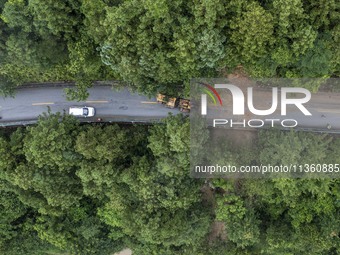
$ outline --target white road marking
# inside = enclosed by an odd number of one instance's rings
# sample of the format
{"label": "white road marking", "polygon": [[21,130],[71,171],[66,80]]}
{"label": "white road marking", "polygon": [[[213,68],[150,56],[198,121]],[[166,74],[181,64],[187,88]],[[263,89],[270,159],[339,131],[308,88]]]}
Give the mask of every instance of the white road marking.
{"label": "white road marking", "polygon": [[53,102],[43,102],[41,103],[32,103],[33,106],[47,105],[52,105],[55,103]]}
{"label": "white road marking", "polygon": [[142,104],[157,104],[157,102],[153,101],[141,101]]}
{"label": "white road marking", "polygon": [[110,101],[100,100],[88,100],[90,101],[86,101],[86,103],[107,103]]}
{"label": "white road marking", "polygon": [[323,112],[328,113],[326,112],[333,113],[340,113],[340,110],[336,109],[317,109],[318,112]]}

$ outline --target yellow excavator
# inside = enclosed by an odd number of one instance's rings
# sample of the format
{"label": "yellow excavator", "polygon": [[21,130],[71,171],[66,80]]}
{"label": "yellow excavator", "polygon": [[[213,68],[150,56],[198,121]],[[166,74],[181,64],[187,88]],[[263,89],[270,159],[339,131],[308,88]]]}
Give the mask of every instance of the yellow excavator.
{"label": "yellow excavator", "polygon": [[189,113],[191,108],[191,105],[190,100],[186,99],[180,99],[179,104],[179,108],[181,112]]}
{"label": "yellow excavator", "polygon": [[178,107],[181,112],[185,112],[186,113],[190,112],[191,107],[190,100],[186,99],[179,98],[166,95],[159,93],[158,93],[156,98],[158,103],[164,104],[167,107],[172,109]]}
{"label": "yellow excavator", "polygon": [[157,102],[162,104],[167,105],[165,106],[172,109],[178,106],[178,99],[176,97],[172,97],[162,94],[159,93],[157,96]]}

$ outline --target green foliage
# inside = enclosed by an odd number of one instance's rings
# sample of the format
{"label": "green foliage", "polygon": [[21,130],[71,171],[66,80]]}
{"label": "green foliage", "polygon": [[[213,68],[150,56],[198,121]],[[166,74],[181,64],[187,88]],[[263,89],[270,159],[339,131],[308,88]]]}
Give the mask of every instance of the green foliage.
{"label": "green foliage", "polygon": [[332,69],[335,75],[337,75],[339,78],[340,68],[340,45],[339,47],[340,41],[340,25],[335,25],[334,28],[331,33],[332,35],[332,42],[335,42],[331,44],[330,48],[333,53],[333,56],[331,61],[332,65]]}
{"label": "green foliage", "polygon": [[65,90],[68,100],[74,100],[83,101],[87,99],[89,95],[88,88],[92,87],[93,80],[98,80],[102,79],[111,78],[110,75],[109,69],[104,67],[98,54],[97,53],[94,42],[89,37],[85,32],[83,32],[80,39],[74,42],[72,41],[68,43],[69,57],[69,62],[66,67],[68,71],[75,81],[76,89],[66,88]]}
{"label": "green foliage", "polygon": [[[337,237],[339,223],[336,216],[339,212],[339,208],[336,204],[337,194],[331,190],[339,184],[337,180],[327,179],[320,180],[292,179],[275,179],[273,180],[261,181],[261,185],[250,180],[246,184],[248,194],[256,194],[257,198],[257,204],[263,213],[263,219],[267,221],[266,244],[261,248],[267,254],[287,254],[288,251],[292,254],[298,253],[305,254],[315,253],[316,254],[333,254],[338,248],[339,241]],[[317,244],[311,240],[318,240]],[[273,219],[269,222],[268,223],[268,219]]]}
{"label": "green foliage", "polygon": [[[153,126],[150,130],[149,143],[150,155],[142,157],[135,157],[131,166],[116,177],[120,182],[112,187],[111,191],[107,193],[110,201],[99,210],[99,215],[105,223],[112,227],[112,239],[120,238],[123,233],[144,244],[151,249],[159,249],[169,253],[175,246],[179,251],[200,241],[207,233],[211,217],[201,209],[205,207],[200,203],[199,182],[188,178],[189,173],[187,156],[188,150],[188,138],[189,131],[188,120],[180,116],[171,116],[162,124]],[[157,250],[149,250],[152,255]]]}
{"label": "green foliage", "polygon": [[33,198],[31,203],[26,199],[26,203],[33,207],[38,207],[39,211],[45,214],[50,212],[52,214],[59,213],[55,210],[66,209],[78,203],[82,196],[80,183],[74,174],[70,174],[66,175],[62,173],[57,169],[46,167],[39,168],[34,165],[19,165],[15,170],[16,174],[15,178],[12,182],[21,188],[28,191],[27,197],[30,195],[36,197],[42,201],[37,205]]}
{"label": "green foliage", "polygon": [[37,126],[33,128],[29,127],[27,136],[25,137],[24,146],[24,150],[27,161],[33,163],[39,167],[47,166],[50,167],[57,167],[57,170],[62,171],[70,171],[75,164],[75,159],[80,156],[74,151],[74,141],[77,134],[77,129],[78,121],[72,116],[58,113],[50,115],[45,114],[39,117]]}
{"label": "green foliage", "polygon": [[[16,84],[9,78],[5,75],[4,74],[3,69],[0,75],[0,95],[5,97],[9,96],[13,96],[15,90]],[[1,59],[1,55],[0,57]]]}
{"label": "green foliage", "polygon": [[3,32],[3,36],[1,44],[1,58],[0,75],[4,77],[3,88],[3,94],[8,95],[8,90],[27,82],[45,82],[65,80],[73,80],[76,84],[76,89],[68,92],[69,99],[85,100],[88,96],[87,89],[92,86],[92,81],[95,80],[105,79],[109,76],[100,60],[99,55],[96,50],[97,45],[93,45],[93,40],[84,32],[83,28],[81,8],[81,1],[76,0],[66,1],[42,1],[38,0],[26,1],[7,1],[1,9],[1,25]]}
{"label": "green foliage", "polygon": [[76,34],[76,29],[79,24],[80,13],[79,12],[79,5],[78,0],[62,1],[53,1],[49,0],[45,1],[37,0],[30,0],[28,3],[28,8],[30,13],[33,17],[33,24],[38,34],[43,36],[48,35],[55,35],[58,37],[64,36],[67,37],[74,37]]}
{"label": "green foliage", "polygon": [[7,23],[9,28],[14,28],[22,30],[22,31],[27,33],[32,32],[33,29],[32,18],[29,11],[27,7],[27,2],[22,0],[10,0],[12,1],[7,1],[1,9],[2,10],[1,19],[6,23]]}
{"label": "green foliage", "polygon": [[[211,195],[214,208],[207,208],[201,197],[202,181],[189,178],[189,121],[182,116],[171,116],[161,124],[142,128],[111,125],[81,127],[74,118],[59,113],[40,116],[38,124],[0,137],[0,253],[9,255],[32,254],[43,254],[47,251],[72,254],[111,254],[125,247],[131,247],[136,254],[283,254],[336,254],[340,253],[339,234],[340,182],[336,179],[213,180],[213,185],[223,191],[223,195]],[[339,76],[340,64],[340,46],[339,6],[336,0],[224,1],[220,0],[184,1],[58,0],[2,0],[0,6],[0,94],[10,96],[16,87],[26,82],[75,81],[77,88],[65,90],[69,100],[86,100],[93,80],[120,79],[133,88],[150,95],[159,90],[172,94],[183,94],[183,88],[188,89],[189,78],[217,76],[220,70],[230,70],[241,64],[252,77],[322,77]],[[338,138],[293,132],[264,132],[259,135],[258,150],[248,150],[241,157],[227,145],[223,146],[224,160],[218,164],[271,164],[338,163],[340,143]],[[210,241],[209,227],[214,217],[225,225],[226,237]],[[310,82],[305,86],[312,91],[317,91],[320,83]],[[203,133],[197,146],[202,146],[208,135]],[[222,152],[216,149],[215,156]],[[196,157],[202,156],[198,150]]]}
{"label": "green foliage", "polygon": [[273,30],[273,18],[271,14],[261,7],[258,3],[254,2],[246,6],[246,8],[242,15],[231,20],[230,24],[231,32],[231,36],[230,41],[235,45],[233,48],[240,57],[245,63],[254,63],[253,61],[265,55],[269,46],[274,43]]}
{"label": "green foliage", "polygon": [[32,229],[32,218],[33,214],[32,210],[19,201],[17,197],[13,192],[5,191],[4,186],[0,184],[0,251],[2,254],[15,255],[21,255],[28,254],[30,255],[43,254],[43,250],[50,249],[49,245],[39,240],[39,239]]}
{"label": "green foliage", "polygon": [[94,159],[99,161],[102,160],[110,162],[116,162],[120,159],[124,160],[123,159],[128,156],[128,148],[132,145],[127,142],[127,133],[124,129],[120,129],[118,125],[111,125],[103,128],[99,128],[96,126],[89,127],[87,130],[77,137],[76,146],[75,144],[76,151],[83,155],[87,159]]}
{"label": "green foliage", "polygon": [[126,1],[116,0],[110,1],[98,0],[40,1],[7,0],[2,2],[0,26],[1,30],[0,49],[0,75],[3,94],[7,95],[14,88],[26,82],[75,81],[76,89],[66,89],[67,99],[82,101],[88,97],[88,90],[94,80],[120,79],[131,88],[152,96],[157,90],[172,94],[182,95],[187,92],[189,80],[195,77],[214,77],[224,75],[226,70],[230,72],[237,66],[242,65],[249,75],[256,77],[285,77],[289,78],[312,77],[330,77],[339,74],[339,26],[338,5],[336,1],[297,0],[251,1],[224,1],[220,0],[192,1]]}
{"label": "green foliage", "polygon": [[169,3],[165,1],[160,1],[156,4],[148,0],[142,3],[135,1],[124,2],[115,8],[106,8],[107,14],[105,19],[102,23],[108,32],[101,48],[102,62],[111,67],[114,72],[125,81],[130,82],[145,93],[153,93],[158,89],[171,90],[171,86],[182,84],[184,80],[203,74],[214,73],[216,67],[219,67],[224,56],[224,48],[225,36],[220,36],[223,28],[221,20],[226,11],[221,0],[201,3],[196,2],[193,6],[189,5],[184,1],[180,1]]}
{"label": "green foliage", "polygon": [[228,194],[222,197],[218,197],[217,201],[216,220],[221,221],[225,223],[226,231],[228,233],[228,237],[230,241],[234,242],[237,246],[242,248],[256,244],[260,241],[259,238],[260,233],[259,224],[260,222],[254,214],[251,208],[245,208],[245,207],[240,197],[233,195]]}
{"label": "green foliage", "polygon": [[328,146],[331,141],[331,139],[325,135],[318,136],[307,133],[297,133],[293,131],[285,133],[278,131],[273,132],[271,131],[267,132],[263,131],[260,137],[259,145],[261,146],[260,159],[260,163],[267,164],[277,165],[281,164],[285,165],[294,164],[300,164],[322,162],[326,159]]}
{"label": "green foliage", "polygon": [[[183,176],[188,174],[186,170],[189,166],[189,152],[190,140],[188,139],[190,135],[190,124],[189,120],[180,115],[176,116],[172,116],[168,117],[164,125],[155,126],[151,131],[149,138],[149,146],[154,156],[159,157],[159,161],[158,164],[160,164],[158,168],[162,173],[171,176],[176,175]],[[170,164],[172,166],[177,166],[177,169],[172,169],[166,166],[166,164]]]}
{"label": "green foliage", "polygon": [[[251,254],[257,253],[270,254],[336,254],[339,248],[339,225],[338,214],[339,216],[338,192],[334,187],[339,187],[339,182],[335,179],[262,179],[253,180],[249,179],[244,181],[238,180],[238,186],[243,187],[229,191],[225,195],[217,197],[216,219],[225,223],[226,233],[228,233],[228,240],[235,243],[238,248],[236,253],[247,250]],[[221,185],[231,185],[232,181],[220,180]],[[247,249],[240,250],[240,246]],[[318,240],[317,244],[312,240]]]}
{"label": "green foliage", "polygon": [[83,189],[85,194],[94,197],[103,198],[108,191],[112,188],[118,175],[125,167],[129,166],[135,153],[139,153],[138,147],[142,145],[145,141],[145,139],[141,133],[147,131],[143,128],[125,129],[121,128],[117,125],[110,125],[101,127],[95,126],[91,126],[84,130],[76,139],[75,150],[84,157],[76,174],[81,180],[83,184]]}
{"label": "green foliage", "polygon": [[111,254],[115,251],[120,251],[123,247],[117,243],[112,242],[108,237],[104,225],[100,223],[99,219],[93,215],[91,211],[87,211],[90,209],[86,203],[79,207],[70,209],[70,212],[60,217],[40,216],[37,218],[37,222],[34,226],[34,228],[37,232],[40,238],[47,241],[62,250],[66,250],[71,254]]}
{"label": "green foliage", "polygon": [[[24,235],[31,234],[31,242],[36,244],[36,248],[31,250],[33,254],[39,254],[52,248],[71,254],[111,254],[120,250],[130,244],[138,246],[145,244],[152,255],[158,249],[170,252],[183,252],[197,248],[208,232],[211,219],[211,211],[202,203],[200,189],[202,182],[188,177],[189,125],[188,119],[181,116],[171,116],[161,124],[148,127],[130,127],[114,125],[106,125],[80,126],[75,118],[67,115],[47,113],[41,116],[36,126],[18,129],[6,137],[0,137],[0,191],[4,199],[9,196],[9,200],[0,201],[4,211],[1,215],[4,224],[0,224],[0,248],[10,254],[16,251],[6,244],[14,245]],[[28,243],[22,243],[24,252],[30,247]],[[158,143],[164,138],[163,145]]]}
{"label": "green foliage", "polygon": [[[216,220],[224,223],[228,239],[223,242],[227,247],[230,242],[236,247],[235,255],[245,252],[252,254],[335,254],[339,251],[339,202],[339,179],[324,178],[326,179],[288,178],[258,179],[238,179],[234,180],[218,179],[213,180],[213,186],[219,194],[216,198],[216,206],[215,210]],[[252,159],[247,164],[279,165],[325,163],[338,163],[339,138],[330,136],[303,132],[261,131],[256,146],[257,152],[252,153]],[[241,158],[235,157],[235,165],[240,164]],[[231,150],[227,148],[227,152]],[[313,240],[317,240],[316,244]]]}
{"label": "green foliage", "polygon": [[[209,201],[202,200],[201,188],[204,182],[189,177],[189,120],[181,115],[169,117],[162,123],[147,127],[132,127],[113,125],[98,125],[80,126],[73,118],[59,114],[44,114],[37,125],[18,129],[0,138],[0,251],[5,254],[43,254],[47,251],[72,254],[111,254],[126,247],[142,254],[181,254],[185,255],[226,254],[337,254],[339,250],[339,232],[340,184],[337,179],[239,179],[233,180],[217,179],[212,181],[215,192],[205,191],[204,197],[210,197]],[[282,164],[318,161],[328,163],[338,162],[339,139],[331,139],[327,136],[295,132],[261,132],[257,146],[261,149],[244,157],[229,156],[226,161],[233,160],[233,164],[268,163]],[[216,234],[210,227],[213,220],[222,226],[222,233]],[[228,145],[225,151],[231,151]]]}
{"label": "green foliage", "polygon": [[26,214],[27,210],[25,206],[16,198],[14,194],[9,192],[1,191],[0,193],[1,197],[0,202],[1,213],[0,220],[0,234],[1,238],[0,243],[0,247],[4,247],[7,241],[11,239],[17,235],[16,229],[20,227],[20,223],[15,224],[15,221]]}

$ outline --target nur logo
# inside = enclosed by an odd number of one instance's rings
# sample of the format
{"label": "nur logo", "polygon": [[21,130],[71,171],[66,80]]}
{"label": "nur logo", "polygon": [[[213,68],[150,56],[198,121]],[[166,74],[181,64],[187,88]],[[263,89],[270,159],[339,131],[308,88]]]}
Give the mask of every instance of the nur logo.
{"label": "nur logo", "polygon": [[[205,83],[200,82],[197,84],[200,84],[204,86],[203,90],[206,94],[201,94],[201,101],[202,115],[206,115],[207,109],[207,94],[213,100],[214,105],[218,104],[217,103],[215,98],[214,95],[216,96],[219,102],[220,106],[224,105],[223,104],[221,98],[219,94],[216,90],[215,88],[210,85]],[[203,113],[203,109],[205,110]]]}
{"label": "nur logo", "polygon": [[[311,94],[308,90],[303,88],[289,87],[282,87],[279,92],[279,89],[275,87],[272,88],[272,103],[270,108],[266,110],[259,110],[254,107],[253,96],[253,88],[248,86],[247,91],[247,104],[249,111],[255,115],[263,116],[273,114],[276,110],[278,106],[278,99],[280,93],[281,105],[281,115],[284,116],[287,114],[287,105],[295,105],[303,114],[307,116],[312,114],[307,110],[303,104],[308,102],[311,98]],[[205,86],[204,92],[207,94],[201,94],[201,115],[207,115],[207,96],[208,94],[216,106],[216,100],[213,95],[214,93],[217,98],[222,107],[222,101],[220,96],[216,89],[226,89],[231,92],[233,104],[233,115],[245,115],[245,98],[244,94],[242,90],[236,86],[231,84],[215,84],[214,87],[210,85],[203,83],[198,83]],[[297,93],[304,94],[304,97],[300,98],[287,98],[288,93]]]}

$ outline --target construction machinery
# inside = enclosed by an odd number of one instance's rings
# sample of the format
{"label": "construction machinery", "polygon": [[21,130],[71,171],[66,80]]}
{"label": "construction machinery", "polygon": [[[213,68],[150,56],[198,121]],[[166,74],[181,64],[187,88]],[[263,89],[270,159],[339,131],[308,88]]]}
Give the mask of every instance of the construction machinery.
{"label": "construction machinery", "polygon": [[160,94],[158,94],[157,97],[157,102],[166,105],[166,107],[173,109],[174,108],[178,106],[178,99],[175,97],[171,97],[166,95]]}
{"label": "construction machinery", "polygon": [[191,107],[190,100],[186,99],[180,99],[179,104],[179,108],[181,112],[186,112],[186,113],[190,112]]}
{"label": "construction machinery", "polygon": [[159,93],[156,98],[158,103],[160,103],[166,105],[166,107],[173,109],[178,107],[181,112],[186,112],[186,113],[190,112],[191,104],[190,105],[190,100],[181,98],[174,97],[162,94]]}

